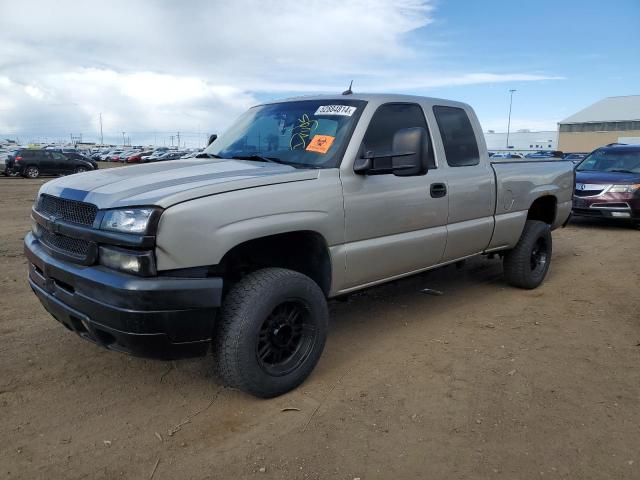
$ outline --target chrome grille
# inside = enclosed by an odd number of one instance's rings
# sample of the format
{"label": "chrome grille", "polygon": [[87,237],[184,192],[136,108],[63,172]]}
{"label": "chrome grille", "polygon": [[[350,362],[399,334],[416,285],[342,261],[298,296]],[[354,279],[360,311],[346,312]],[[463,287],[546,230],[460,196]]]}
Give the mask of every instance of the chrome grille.
{"label": "chrome grille", "polygon": [[42,194],[35,209],[44,216],[51,217],[73,223],[92,226],[97,213],[97,208],[95,205],[83,202],[51,196],[46,194]]}
{"label": "chrome grille", "polygon": [[577,188],[574,192],[575,196],[580,197],[584,197],[595,196],[599,195],[604,191],[602,190],[577,190]]}

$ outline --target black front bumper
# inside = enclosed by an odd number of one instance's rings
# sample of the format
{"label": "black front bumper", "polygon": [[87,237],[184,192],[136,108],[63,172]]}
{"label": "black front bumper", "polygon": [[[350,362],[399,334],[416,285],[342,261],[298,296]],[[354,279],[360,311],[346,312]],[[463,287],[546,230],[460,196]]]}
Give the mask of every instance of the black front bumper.
{"label": "black front bumper", "polygon": [[108,349],[152,358],[173,359],[205,355],[209,347],[217,309],[221,304],[223,282],[221,278],[193,278],[159,277],[145,278],[121,273],[99,266],[83,266],[61,261],[50,255],[30,232],[25,239],[25,254],[29,261],[29,283],[46,310],[58,321],[84,338]]}

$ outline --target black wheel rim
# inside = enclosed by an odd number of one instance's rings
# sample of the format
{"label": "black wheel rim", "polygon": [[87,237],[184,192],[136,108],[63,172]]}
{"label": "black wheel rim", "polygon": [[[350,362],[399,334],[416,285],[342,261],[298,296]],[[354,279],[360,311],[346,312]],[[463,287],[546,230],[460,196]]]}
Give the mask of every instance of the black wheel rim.
{"label": "black wheel rim", "polygon": [[289,299],[277,305],[263,323],[260,329],[256,345],[256,355],[261,368],[267,373],[274,376],[283,376],[297,369],[308,357],[312,349],[317,333],[310,310],[302,300],[296,299]]}
{"label": "black wheel rim", "polygon": [[530,260],[530,264],[531,270],[534,275],[538,275],[542,274],[545,270],[547,265],[548,259],[548,245],[546,239],[540,236],[536,242],[533,247],[531,253]]}

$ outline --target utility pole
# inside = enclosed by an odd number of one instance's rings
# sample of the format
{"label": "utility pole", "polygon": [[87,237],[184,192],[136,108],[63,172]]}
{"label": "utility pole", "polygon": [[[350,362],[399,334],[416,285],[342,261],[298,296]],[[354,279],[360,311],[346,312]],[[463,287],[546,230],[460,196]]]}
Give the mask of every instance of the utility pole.
{"label": "utility pole", "polygon": [[123,148],[125,145],[125,133],[127,133],[123,131],[122,133],[123,143]]}
{"label": "utility pole", "polygon": [[180,133],[178,130],[177,135],[177,146],[179,150],[180,148]]}
{"label": "utility pole", "polygon": [[101,145],[104,145],[103,136],[103,128],[102,117],[102,113],[100,112],[99,116],[100,130],[100,134],[101,142],[100,140]]}
{"label": "utility pole", "polygon": [[510,94],[510,102],[509,109],[508,122],[507,137],[506,146],[508,150],[509,148],[510,126],[511,117],[512,109],[513,94],[517,91],[515,89],[511,89],[509,90]]}

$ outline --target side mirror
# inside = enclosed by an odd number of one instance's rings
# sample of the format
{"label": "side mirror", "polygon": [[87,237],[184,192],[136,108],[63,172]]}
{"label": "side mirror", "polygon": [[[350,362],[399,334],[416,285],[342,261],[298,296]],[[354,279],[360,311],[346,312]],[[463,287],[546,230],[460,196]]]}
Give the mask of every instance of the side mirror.
{"label": "side mirror", "polygon": [[370,173],[373,169],[373,162],[374,158],[373,156],[373,152],[367,151],[363,156],[355,159],[354,166],[354,172],[357,174],[363,174],[365,175]]}
{"label": "side mirror", "polygon": [[429,150],[429,144],[427,132],[423,127],[413,127],[399,130],[394,134],[392,145],[392,173],[397,176],[412,176],[426,173],[428,168],[427,161]]}
{"label": "side mirror", "polygon": [[208,136],[207,146],[211,145],[217,138],[217,134],[212,134]]}

